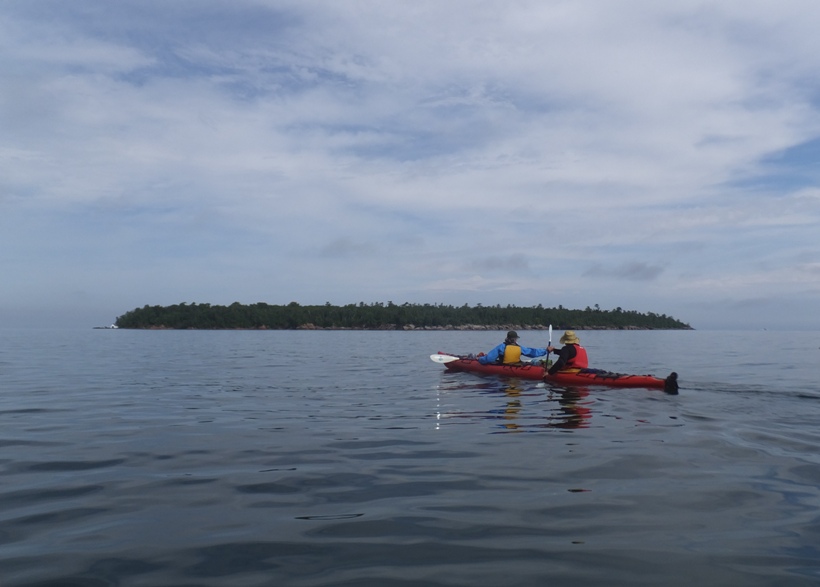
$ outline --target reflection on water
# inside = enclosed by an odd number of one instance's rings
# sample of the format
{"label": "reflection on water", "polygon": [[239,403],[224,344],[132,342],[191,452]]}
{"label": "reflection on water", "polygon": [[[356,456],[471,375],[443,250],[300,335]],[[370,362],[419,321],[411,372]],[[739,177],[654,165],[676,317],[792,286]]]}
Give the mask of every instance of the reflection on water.
{"label": "reflection on water", "polygon": [[[450,378],[444,380],[440,388],[436,422],[437,430],[444,420],[466,419],[471,420],[496,420],[498,428],[494,433],[517,432],[533,432],[544,428],[575,429],[588,427],[593,413],[591,405],[595,402],[589,399],[590,391],[588,387],[547,387],[543,383],[513,378],[482,378],[455,374]],[[472,403],[442,407],[441,392],[476,392],[485,398],[499,398],[491,408],[479,411],[459,409],[466,406],[473,407]]]}
{"label": "reflection on water", "polygon": [[[719,358],[690,349],[712,349],[714,333],[591,332],[584,335],[600,364],[626,372],[654,372],[673,365],[686,383],[679,397],[650,390],[559,388],[537,382],[447,373],[427,359],[432,349],[479,348],[487,333],[427,332],[170,332],[4,333],[0,329],[0,465],[0,584],[4,587],[123,586],[288,587],[448,585],[580,585],[688,587],[692,585],[817,586],[820,572],[820,420],[816,338],[794,332],[778,337],[722,334]],[[778,363],[758,361],[762,346],[779,350]]]}
{"label": "reflection on water", "polygon": [[[549,423],[549,427],[569,429],[582,428],[587,428],[592,415],[591,401],[587,399],[590,393],[589,388],[585,387],[578,387],[576,388],[564,388],[555,390],[557,396],[556,400],[559,406],[556,412],[555,420]],[[550,399],[552,399],[553,393],[551,390],[550,395]]]}
{"label": "reflection on water", "polygon": [[497,410],[491,410],[489,414],[495,414],[503,421],[500,425],[506,431],[513,431],[517,432],[523,430],[522,426],[519,420],[522,409],[521,397],[522,391],[519,380],[514,379],[506,381],[502,392],[505,396],[506,405],[502,408]]}

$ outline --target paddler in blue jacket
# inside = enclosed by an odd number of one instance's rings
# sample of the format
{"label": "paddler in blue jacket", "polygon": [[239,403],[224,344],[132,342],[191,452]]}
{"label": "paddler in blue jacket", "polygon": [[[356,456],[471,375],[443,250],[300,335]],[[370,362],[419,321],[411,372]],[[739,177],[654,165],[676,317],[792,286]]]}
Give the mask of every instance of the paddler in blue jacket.
{"label": "paddler in blue jacket", "polygon": [[522,356],[534,358],[540,356],[544,356],[548,353],[546,348],[532,348],[520,346],[517,341],[519,337],[516,331],[512,330],[507,333],[505,341],[494,348],[488,353],[484,355],[480,354],[476,359],[482,364],[515,364],[520,363]]}
{"label": "paddler in blue jacket", "polygon": [[[555,374],[558,370],[573,368],[588,368],[588,358],[586,350],[580,345],[580,341],[576,334],[573,330],[567,330],[558,342],[564,345],[558,352],[558,358],[548,371],[549,374]],[[548,345],[547,349],[550,353],[555,351],[554,347]]]}

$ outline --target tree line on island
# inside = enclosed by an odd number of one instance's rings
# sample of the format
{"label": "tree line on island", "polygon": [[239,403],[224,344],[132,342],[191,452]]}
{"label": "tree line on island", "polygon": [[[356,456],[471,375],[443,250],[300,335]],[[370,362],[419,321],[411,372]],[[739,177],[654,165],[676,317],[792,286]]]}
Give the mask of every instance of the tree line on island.
{"label": "tree line on island", "polygon": [[128,329],[344,329],[403,330],[472,329],[543,329],[550,325],[558,329],[692,329],[688,325],[668,315],[622,309],[604,310],[597,305],[580,310],[562,307],[546,308],[540,304],[532,307],[504,306],[425,304],[363,303],[334,306],[328,302],[323,305],[301,305],[295,301],[285,305],[274,305],[261,302],[247,305],[236,302],[228,306],[192,303],[184,303],[167,306],[146,306],[129,311],[116,319],[115,326]]}

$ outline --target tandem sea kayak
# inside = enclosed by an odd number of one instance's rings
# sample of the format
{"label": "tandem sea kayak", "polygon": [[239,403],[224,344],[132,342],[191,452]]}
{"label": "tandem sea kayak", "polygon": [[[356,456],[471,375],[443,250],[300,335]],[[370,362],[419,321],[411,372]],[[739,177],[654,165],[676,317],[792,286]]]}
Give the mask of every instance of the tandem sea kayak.
{"label": "tandem sea kayak", "polygon": [[597,385],[620,388],[640,388],[661,389],[670,394],[678,394],[677,373],[674,372],[664,379],[650,375],[636,375],[615,373],[597,369],[571,369],[563,370],[551,375],[547,373],[544,367],[538,363],[525,363],[508,365],[496,364],[481,364],[475,359],[442,353],[431,355],[431,361],[444,364],[448,371],[459,371],[536,380],[562,385]]}

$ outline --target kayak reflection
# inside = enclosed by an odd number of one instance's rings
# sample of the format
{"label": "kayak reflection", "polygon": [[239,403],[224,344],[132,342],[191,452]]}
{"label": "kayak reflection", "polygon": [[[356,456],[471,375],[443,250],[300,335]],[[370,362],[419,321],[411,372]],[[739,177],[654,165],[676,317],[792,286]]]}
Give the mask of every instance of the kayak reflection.
{"label": "kayak reflection", "polygon": [[591,400],[587,399],[591,390],[586,387],[570,387],[564,388],[549,386],[546,390],[543,385],[515,378],[503,379],[492,378],[467,384],[463,379],[451,379],[445,376],[439,389],[446,392],[466,390],[488,396],[498,397],[502,399],[496,407],[482,411],[459,410],[448,400],[445,408],[440,395],[437,413],[437,429],[448,423],[468,423],[463,420],[488,420],[496,422],[497,428],[493,433],[530,432],[551,428],[568,430],[588,427],[592,415]]}
{"label": "kayak reflection", "polygon": [[589,421],[592,416],[591,401],[587,399],[590,393],[589,388],[581,387],[569,388],[555,389],[550,395],[557,391],[557,401],[559,408],[554,411],[558,413],[548,422],[547,427],[568,429],[589,428]]}
{"label": "kayak reflection", "polygon": [[523,432],[530,428],[548,428],[571,429],[587,428],[592,415],[592,410],[589,406],[592,402],[588,400],[584,401],[589,395],[591,391],[587,388],[576,388],[552,389],[547,398],[545,423],[543,413],[538,404],[543,404],[543,399],[530,403],[528,410],[524,410],[522,403],[522,396],[526,396],[519,382],[508,381],[504,391],[506,398],[506,404],[502,409],[490,411],[505,420],[502,432]]}

